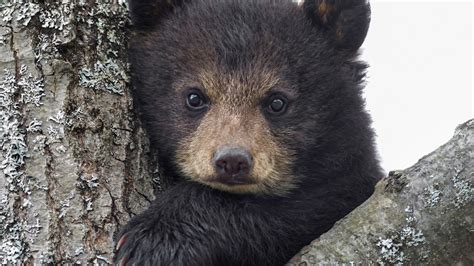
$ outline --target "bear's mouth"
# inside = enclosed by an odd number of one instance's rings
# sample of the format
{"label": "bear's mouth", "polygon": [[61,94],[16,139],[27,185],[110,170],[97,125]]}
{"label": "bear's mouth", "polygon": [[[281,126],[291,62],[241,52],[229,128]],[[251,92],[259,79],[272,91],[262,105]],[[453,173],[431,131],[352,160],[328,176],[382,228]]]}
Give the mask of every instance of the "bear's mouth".
{"label": "bear's mouth", "polygon": [[242,176],[238,175],[232,176],[221,176],[217,175],[219,176],[213,176],[203,179],[204,182],[209,183],[220,184],[229,186],[246,185],[252,185],[257,184],[257,180],[255,178],[248,176]]}

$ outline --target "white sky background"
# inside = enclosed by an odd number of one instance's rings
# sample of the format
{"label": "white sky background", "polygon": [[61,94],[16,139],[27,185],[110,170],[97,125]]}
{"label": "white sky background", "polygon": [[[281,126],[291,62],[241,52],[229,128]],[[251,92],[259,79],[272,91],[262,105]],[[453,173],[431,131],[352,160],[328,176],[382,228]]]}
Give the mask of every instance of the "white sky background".
{"label": "white sky background", "polygon": [[372,116],[377,134],[377,142],[383,168],[387,171],[406,168],[416,163],[418,159],[434,150],[453,136],[455,127],[473,117],[473,47],[473,3],[469,1],[373,1],[371,2],[372,10],[372,20],[367,38],[362,48],[362,58],[369,63],[368,80],[366,91],[367,107]]}

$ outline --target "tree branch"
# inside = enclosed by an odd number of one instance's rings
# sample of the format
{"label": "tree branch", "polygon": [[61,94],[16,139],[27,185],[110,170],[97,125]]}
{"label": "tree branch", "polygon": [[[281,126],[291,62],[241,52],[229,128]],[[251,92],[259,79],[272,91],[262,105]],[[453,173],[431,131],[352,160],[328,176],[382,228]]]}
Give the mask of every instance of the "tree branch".
{"label": "tree branch", "polygon": [[473,265],[474,259],[473,247],[474,243],[474,206],[473,201],[474,189],[472,185],[474,174],[473,146],[474,134],[474,120],[470,120],[457,128],[455,135],[449,142],[423,158],[413,166],[403,171],[393,171],[377,184],[375,193],[363,204],[338,223],[329,231],[306,247],[290,261],[288,265],[339,264],[343,263],[368,264],[390,264],[403,263],[433,265]]}

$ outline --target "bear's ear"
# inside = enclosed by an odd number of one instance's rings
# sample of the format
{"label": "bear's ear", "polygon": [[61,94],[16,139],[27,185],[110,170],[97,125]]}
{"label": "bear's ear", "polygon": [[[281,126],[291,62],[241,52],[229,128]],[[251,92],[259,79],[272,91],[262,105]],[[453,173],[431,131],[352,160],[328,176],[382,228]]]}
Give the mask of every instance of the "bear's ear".
{"label": "bear's ear", "polygon": [[303,7],[306,14],[314,23],[326,31],[330,39],[334,41],[335,45],[339,48],[347,50],[356,51],[362,44],[367,34],[370,22],[370,4],[365,0],[304,0]]}
{"label": "bear's ear", "polygon": [[172,12],[174,8],[182,5],[182,4],[188,0],[128,0],[128,4],[133,25],[138,29],[146,30],[155,27],[159,22],[161,18]]}

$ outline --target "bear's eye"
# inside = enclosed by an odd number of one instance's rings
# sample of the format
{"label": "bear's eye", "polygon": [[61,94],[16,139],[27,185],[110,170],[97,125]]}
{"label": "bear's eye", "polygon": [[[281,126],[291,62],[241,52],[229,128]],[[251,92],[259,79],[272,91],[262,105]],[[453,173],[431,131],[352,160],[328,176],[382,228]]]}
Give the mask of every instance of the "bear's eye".
{"label": "bear's eye", "polygon": [[206,105],[205,98],[199,90],[193,89],[187,94],[186,99],[186,104],[189,110],[199,110],[203,109]]}
{"label": "bear's eye", "polygon": [[195,108],[201,106],[203,103],[203,101],[200,96],[196,93],[191,93],[188,95],[187,102],[190,107],[191,107]]}
{"label": "bear's eye", "polygon": [[271,113],[278,114],[282,114],[286,109],[287,104],[287,100],[284,98],[280,96],[276,96],[276,97],[271,98],[270,102],[269,100],[268,111]]}

